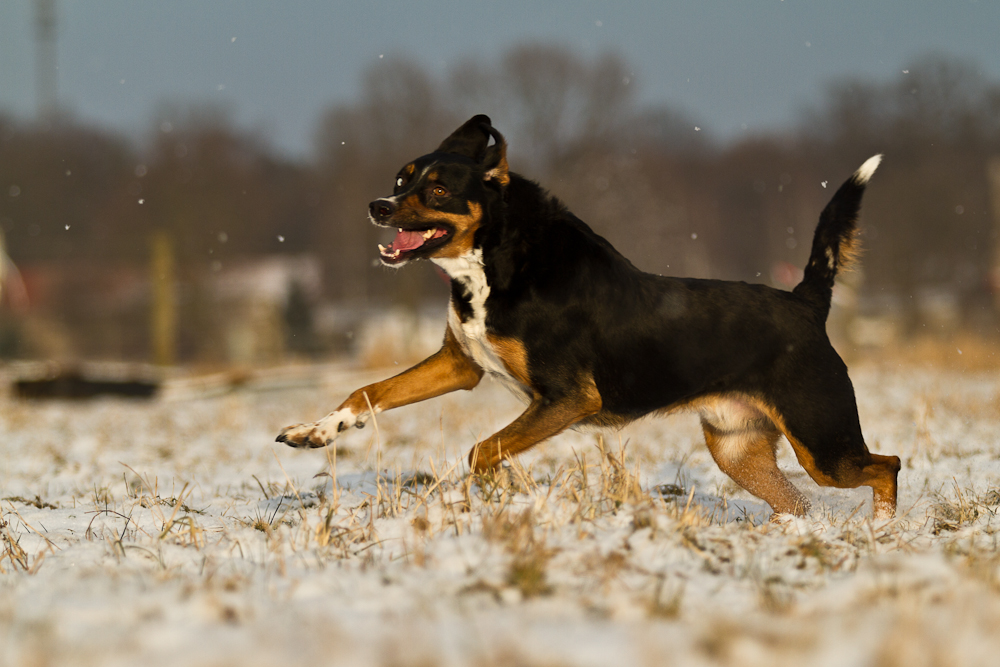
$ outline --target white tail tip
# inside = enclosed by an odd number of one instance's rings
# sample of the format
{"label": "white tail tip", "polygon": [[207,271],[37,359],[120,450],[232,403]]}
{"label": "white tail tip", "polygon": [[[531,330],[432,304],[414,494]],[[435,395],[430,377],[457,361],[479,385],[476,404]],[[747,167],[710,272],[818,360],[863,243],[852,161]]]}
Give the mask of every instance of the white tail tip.
{"label": "white tail tip", "polygon": [[882,159],[882,154],[877,154],[864,162],[854,175],[854,180],[858,183],[862,185],[866,184],[870,179],[879,165]]}

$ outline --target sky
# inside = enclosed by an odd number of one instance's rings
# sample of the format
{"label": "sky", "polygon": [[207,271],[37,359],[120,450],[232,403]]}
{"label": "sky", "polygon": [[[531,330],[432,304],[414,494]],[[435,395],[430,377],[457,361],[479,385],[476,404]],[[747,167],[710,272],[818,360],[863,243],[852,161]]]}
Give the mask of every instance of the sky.
{"label": "sky", "polygon": [[[363,71],[394,59],[409,58],[440,74],[468,58],[497,59],[515,44],[541,42],[568,47],[586,58],[613,51],[632,67],[641,104],[670,106],[682,112],[709,135],[727,141],[796,123],[805,107],[817,103],[829,82],[851,76],[890,81],[927,53],[942,54],[974,62],[990,79],[1000,81],[1000,3],[995,0],[838,0],[829,2],[786,0],[699,0],[644,2],[589,0],[432,1],[174,0],[57,0],[58,95],[62,108],[78,120],[139,138],[151,131],[163,109],[210,105],[223,107],[240,126],[255,130],[286,155],[308,158],[320,115],[334,104],[350,103],[359,93]],[[33,3],[29,0],[0,0],[0,112],[30,120],[36,111]]]}

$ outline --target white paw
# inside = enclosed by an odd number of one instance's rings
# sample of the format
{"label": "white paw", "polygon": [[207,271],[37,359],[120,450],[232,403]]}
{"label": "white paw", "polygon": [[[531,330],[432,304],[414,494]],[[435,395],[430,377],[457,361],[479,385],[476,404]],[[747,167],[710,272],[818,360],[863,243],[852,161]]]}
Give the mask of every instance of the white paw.
{"label": "white paw", "polygon": [[873,502],[873,518],[878,521],[888,521],[893,519],[896,514],[896,508],[895,503],[890,502],[876,498]]}
{"label": "white paw", "polygon": [[356,414],[351,410],[346,408],[334,412],[316,422],[295,425],[287,427],[281,431],[276,440],[297,448],[318,448],[326,446],[335,441],[339,433],[353,426],[361,429],[367,421],[369,413]]}
{"label": "white paw", "polygon": [[366,423],[370,415],[367,411],[360,414],[355,414],[350,408],[344,408],[330,414],[316,422],[316,428],[328,432],[333,432],[334,439],[337,434],[351,427],[362,428]]}

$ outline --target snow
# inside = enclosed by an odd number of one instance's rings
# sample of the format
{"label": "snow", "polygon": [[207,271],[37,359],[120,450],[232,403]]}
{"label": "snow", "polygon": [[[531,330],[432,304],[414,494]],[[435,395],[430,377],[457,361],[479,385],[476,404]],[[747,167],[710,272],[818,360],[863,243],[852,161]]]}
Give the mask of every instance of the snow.
{"label": "snow", "polygon": [[295,451],[271,442],[282,426],[323,416],[356,387],[391,373],[333,370],[318,388],[240,391],[192,400],[0,403],[0,665],[51,664],[105,665],[268,665],[272,664],[401,665],[695,665],[986,664],[1000,650],[1000,566],[994,522],[1000,501],[1000,384],[994,374],[864,366],[852,370],[869,448],[902,457],[898,519],[888,523],[871,520],[871,491],[819,488],[809,480],[783,442],[780,464],[814,504],[809,517],[768,519],[768,507],[734,486],[711,462],[694,415],[648,420],[615,434],[566,433],[538,448],[496,479],[477,483],[465,475],[468,446],[512,420],[522,405],[495,383],[383,414],[364,430],[344,433],[333,450]]}

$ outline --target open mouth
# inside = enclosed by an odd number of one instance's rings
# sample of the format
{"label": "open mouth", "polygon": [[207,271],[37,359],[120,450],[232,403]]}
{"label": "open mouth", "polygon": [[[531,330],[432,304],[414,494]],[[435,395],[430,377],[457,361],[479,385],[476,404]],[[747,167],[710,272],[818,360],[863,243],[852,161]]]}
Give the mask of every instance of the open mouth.
{"label": "open mouth", "polygon": [[388,246],[378,245],[382,260],[387,263],[395,263],[400,261],[407,255],[419,250],[428,250],[443,244],[449,235],[449,230],[442,227],[434,227],[424,230],[406,230],[399,228],[395,238]]}

